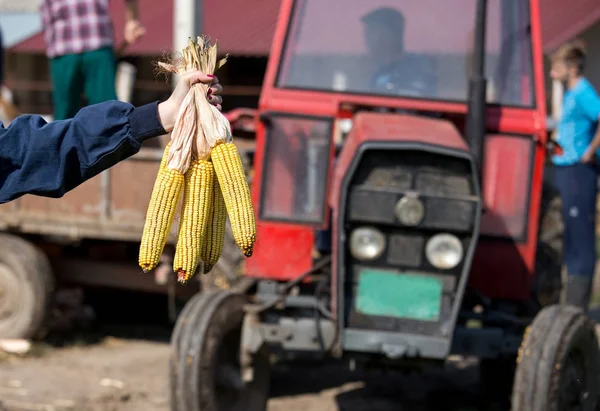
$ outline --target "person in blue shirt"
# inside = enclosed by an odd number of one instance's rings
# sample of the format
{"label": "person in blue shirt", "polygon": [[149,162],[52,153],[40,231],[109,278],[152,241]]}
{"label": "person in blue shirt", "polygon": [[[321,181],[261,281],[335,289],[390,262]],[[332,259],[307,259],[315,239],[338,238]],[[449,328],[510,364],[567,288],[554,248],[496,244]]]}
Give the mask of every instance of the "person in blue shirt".
{"label": "person in blue shirt", "polygon": [[552,59],[551,77],[564,83],[565,89],[562,115],[557,125],[557,142],[563,152],[553,156],[554,180],[561,197],[564,227],[563,244],[563,257],[567,275],[566,288],[563,301],[586,310],[590,301],[596,261],[596,209],[598,164],[597,160],[600,146],[600,131],[597,126],[600,119],[600,98],[592,85],[583,75],[587,53],[582,43],[577,41],[565,45],[556,52]]}
{"label": "person in blue shirt", "polygon": [[222,88],[215,77],[196,71],[182,76],[171,96],[165,102],[156,102],[139,107],[119,101],[108,101],[83,108],[71,119],[47,122],[40,115],[22,115],[13,120],[6,129],[0,122],[0,204],[16,199],[26,194],[57,198],[108,168],[137,153],[145,140],[163,135],[172,130],[179,109],[191,86],[199,82],[211,84],[207,99],[220,110],[222,101],[220,94]]}

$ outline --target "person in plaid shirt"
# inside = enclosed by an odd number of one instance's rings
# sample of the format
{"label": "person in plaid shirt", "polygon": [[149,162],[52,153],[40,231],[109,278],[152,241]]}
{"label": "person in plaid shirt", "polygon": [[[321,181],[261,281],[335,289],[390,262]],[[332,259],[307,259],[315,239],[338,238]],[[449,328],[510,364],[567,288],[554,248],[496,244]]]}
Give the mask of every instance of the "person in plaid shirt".
{"label": "person in plaid shirt", "polygon": [[[82,106],[81,93],[85,94],[88,105],[110,100],[117,100],[115,84],[116,65],[114,51],[114,33],[109,11],[109,0],[42,0],[41,13],[48,58],[50,59],[50,71],[53,88],[54,118],[57,120],[73,118]],[[137,41],[145,32],[137,17],[137,2],[133,0],[119,0],[126,2],[125,42],[130,43]]]}

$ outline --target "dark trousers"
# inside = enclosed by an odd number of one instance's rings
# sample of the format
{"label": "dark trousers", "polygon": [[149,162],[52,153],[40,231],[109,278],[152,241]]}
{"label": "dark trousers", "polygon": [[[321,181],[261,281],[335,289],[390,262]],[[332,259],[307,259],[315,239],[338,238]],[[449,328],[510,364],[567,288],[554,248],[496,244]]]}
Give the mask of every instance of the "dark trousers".
{"label": "dark trousers", "polygon": [[598,173],[596,165],[580,164],[554,167],[554,183],[560,194],[562,203],[562,213],[564,225],[564,235],[563,244],[564,262],[569,276],[585,276],[590,278],[594,275],[596,259],[596,220],[597,178]]}
{"label": "dark trousers", "polygon": [[59,120],[71,118],[82,108],[82,93],[84,93],[88,104],[95,104],[110,100],[117,100],[115,88],[116,64],[112,47],[106,47],[97,50],[75,54],[70,54],[52,58],[50,62],[51,76],[53,87],[54,119]]}

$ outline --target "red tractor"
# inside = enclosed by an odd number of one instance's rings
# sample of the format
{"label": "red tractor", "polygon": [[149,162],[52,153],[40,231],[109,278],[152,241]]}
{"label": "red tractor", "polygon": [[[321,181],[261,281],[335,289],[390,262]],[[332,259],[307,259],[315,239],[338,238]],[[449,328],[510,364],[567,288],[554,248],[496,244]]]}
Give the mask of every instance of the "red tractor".
{"label": "red tractor", "polygon": [[171,388],[172,409],[183,411],[265,410],[269,389],[270,353],[326,356],[372,366],[436,366],[453,354],[480,357],[481,378],[497,386],[502,378],[512,385],[512,411],[597,410],[600,386],[600,355],[593,324],[581,310],[558,303],[561,290],[561,235],[560,206],[554,190],[544,179],[548,145],[539,0],[369,0],[283,0],[260,101],[252,194],[259,222],[255,255],[246,261],[243,278],[233,289],[202,292],[189,301],[180,316],[172,337]]}

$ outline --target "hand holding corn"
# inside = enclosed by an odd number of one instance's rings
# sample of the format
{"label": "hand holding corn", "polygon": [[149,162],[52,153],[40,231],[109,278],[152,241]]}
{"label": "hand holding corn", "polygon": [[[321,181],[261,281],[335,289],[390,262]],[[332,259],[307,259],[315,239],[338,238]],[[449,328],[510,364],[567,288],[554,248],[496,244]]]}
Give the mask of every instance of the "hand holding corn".
{"label": "hand holding corn", "polygon": [[206,97],[209,92],[209,86],[201,82],[191,83],[197,77],[188,77],[192,71],[199,70],[209,77],[226,62],[226,57],[217,64],[217,44],[211,46],[207,38],[199,37],[195,43],[192,39],[183,51],[183,58],[175,64],[158,63],[164,71],[178,72],[188,84],[188,91],[176,95],[183,100],[173,123],[171,141],[165,150],[149,205],[140,249],[139,264],[145,272],[155,268],[165,245],[179,204],[180,197],[183,197],[174,264],[180,282],[185,283],[194,275],[200,261],[204,261],[204,274],[216,264],[222,253],[227,215],[229,216],[235,241],[247,257],[252,255],[256,234],[256,225],[250,193],[238,151],[233,143],[229,122],[220,112],[220,96],[213,97],[212,105]]}

